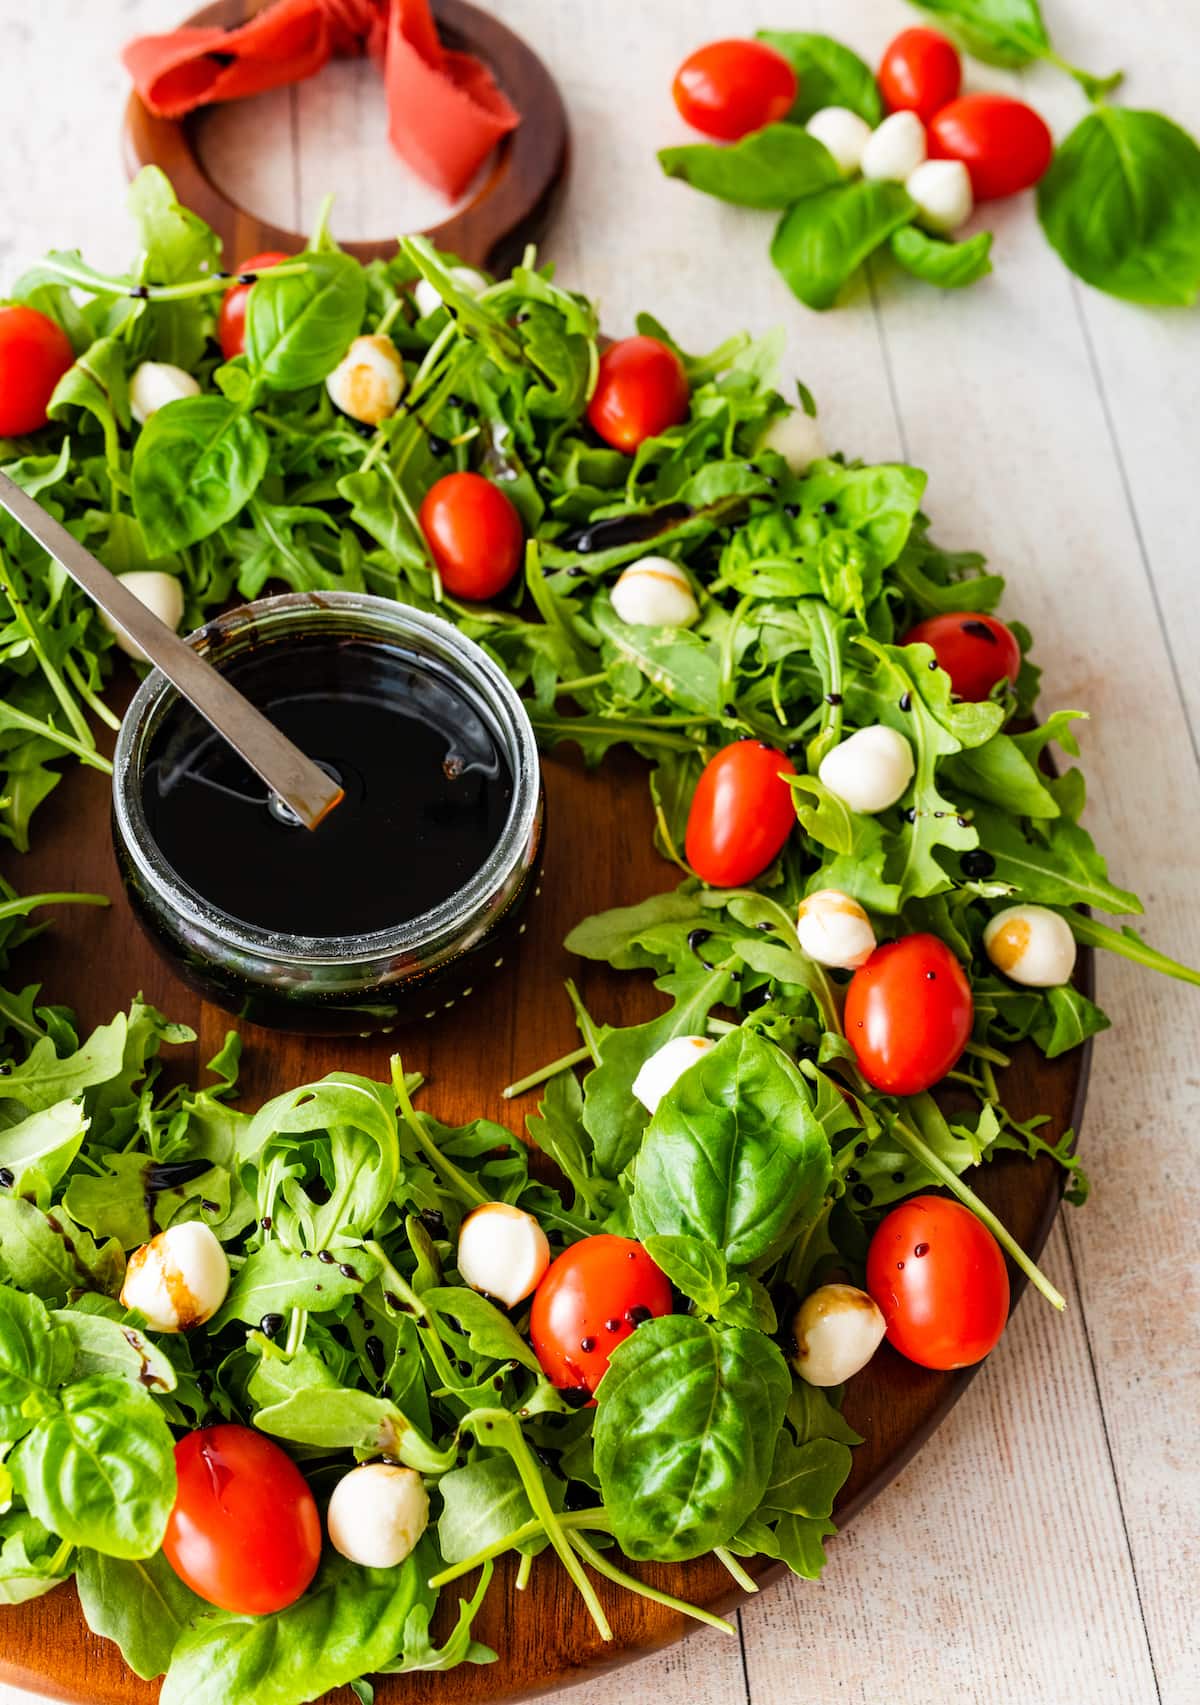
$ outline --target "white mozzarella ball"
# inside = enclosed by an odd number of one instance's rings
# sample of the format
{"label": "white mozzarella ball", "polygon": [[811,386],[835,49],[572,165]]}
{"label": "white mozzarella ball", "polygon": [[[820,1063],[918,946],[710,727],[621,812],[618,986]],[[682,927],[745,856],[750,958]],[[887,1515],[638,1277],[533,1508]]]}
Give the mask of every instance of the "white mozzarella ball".
{"label": "white mozzarella ball", "polygon": [[129,1257],[120,1299],[124,1307],[142,1313],[151,1330],[167,1333],[183,1331],[207,1321],[219,1311],[229,1288],[230,1272],[225,1252],[211,1228],[197,1221],[187,1221],[159,1233]]}
{"label": "white mozzarella ball", "polygon": [[614,610],[623,623],[682,628],[691,626],[699,617],[699,608],[686,573],[678,564],[662,556],[647,556],[626,567],[613,587],[611,597]]}
{"label": "white mozzarella ball", "polygon": [[632,1087],[635,1096],[651,1114],[655,1113],[659,1104],[685,1072],[702,1056],[714,1047],[714,1042],[704,1036],[687,1035],[674,1038],[665,1044],[645,1061],[634,1080]]}
{"label": "white mozzarella ball", "polygon": [[1020,904],[1003,910],[989,920],[983,936],[985,950],[993,965],[1013,981],[1030,987],[1052,987],[1067,983],[1073,971],[1077,952],[1075,939],[1068,923],[1061,914],[1040,905]]}
{"label": "white mozzarella ball", "polygon": [[834,1283],[821,1286],[804,1300],[794,1317],[793,1332],[796,1348],[792,1363],[799,1375],[810,1385],[824,1387],[840,1385],[868,1364],[885,1334],[885,1321],[881,1312],[869,1294],[850,1285]]}
{"label": "white mozzarella ball", "polygon": [[875,949],[876,937],[868,915],[856,899],[836,889],[823,889],[808,895],[799,905],[796,928],[797,938],[804,953],[815,962],[831,968],[856,969],[865,963]]}
{"label": "white mozzarella ball", "polygon": [[967,222],[973,212],[974,200],[969,172],[961,160],[924,160],[908,175],[905,186],[908,194],[917,205],[919,222],[928,229],[941,235],[950,235]]}
{"label": "white mozzarella ball", "polygon": [[825,456],[828,452],[817,420],[800,409],[796,409],[785,415],[778,416],[772,421],[760,444],[760,448],[773,451],[782,456],[790,471],[797,475],[805,474],[813,462]]}
{"label": "white mozzarella ball", "polygon": [[819,110],[808,119],[805,127],[808,133],[824,145],[833,157],[842,175],[848,178],[860,169],[864,150],[872,134],[870,125],[856,113],[846,107],[830,106]]}
{"label": "white mozzarella ball", "polygon": [[[424,318],[433,313],[442,306],[442,298],[435,285],[427,279],[421,278],[414,287],[413,296],[419,317]],[[475,269],[464,266],[450,267],[450,277],[462,292],[477,296],[488,287],[488,280]]]}
{"label": "white mozzarella ball", "polygon": [[[158,570],[136,570],[117,576],[118,580],[142,603],[167,626],[177,631],[184,613],[184,591],[177,576]],[[99,613],[101,623],[114,635],[118,648],[137,660],[146,661],[145,654],[140,646],[126,635],[102,609]]]}
{"label": "white mozzarella ball", "polygon": [[826,755],[819,766],[818,777],[825,787],[854,811],[869,814],[880,812],[899,800],[911,781],[915,768],[911,745],[900,733],[884,725],[873,725],[856,731]]}
{"label": "white mozzarella ball", "polygon": [[464,1219],[458,1236],[457,1261],[460,1276],[469,1287],[493,1297],[510,1308],[534,1291],[550,1262],[548,1239],[537,1220],[525,1211],[505,1203],[494,1202],[477,1207]]}
{"label": "white mozzarella ball", "polygon": [[384,335],[373,334],[355,337],[344,357],[326,379],[326,389],[336,407],[351,418],[369,425],[377,425],[394,414],[405,386],[405,374],[400,356],[392,340]]}
{"label": "white mozzarella ball", "polygon": [[926,156],[927,149],[925,128],[918,116],[911,111],[901,110],[891,114],[873,131],[862,152],[861,167],[864,178],[905,182]]}
{"label": "white mozzarella ball", "polygon": [[138,366],[129,382],[129,398],[131,413],[138,424],[143,424],[162,407],[181,398],[198,395],[200,391],[200,383],[190,374],[174,364],[146,361]]}
{"label": "white mozzarella ball", "polygon": [[396,1567],[408,1557],[425,1531],[429,1515],[429,1499],[420,1475],[408,1467],[373,1461],[351,1470],[335,1486],[327,1510],[327,1526],[330,1542],[343,1557],[360,1566],[383,1569]]}

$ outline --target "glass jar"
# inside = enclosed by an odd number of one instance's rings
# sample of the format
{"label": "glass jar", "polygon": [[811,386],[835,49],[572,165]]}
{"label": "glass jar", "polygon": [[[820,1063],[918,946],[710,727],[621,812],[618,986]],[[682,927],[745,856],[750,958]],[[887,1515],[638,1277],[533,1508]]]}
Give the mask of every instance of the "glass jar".
{"label": "glass jar", "polygon": [[163,675],[155,670],[141,684],[122,723],[114,759],[113,832],[118,865],[135,915],[162,957],[203,997],[236,1016],[286,1030],[319,1034],[365,1034],[433,1016],[463,998],[507,960],[523,927],[518,915],[536,883],[542,854],[544,803],[536,739],[520,698],[503,673],[481,648],[442,619],[391,600],[347,591],[270,597],[225,613],[189,637],[189,643],[219,668],[254,648],[313,638],[363,641],[394,648],[448,680],[487,725],[512,774],[511,800],[500,837],[476,874],[440,904],[391,928],[346,937],[308,936],[254,927],[210,902],[171,867],[151,834],[145,807],[146,766],[155,738],[179,696]]}

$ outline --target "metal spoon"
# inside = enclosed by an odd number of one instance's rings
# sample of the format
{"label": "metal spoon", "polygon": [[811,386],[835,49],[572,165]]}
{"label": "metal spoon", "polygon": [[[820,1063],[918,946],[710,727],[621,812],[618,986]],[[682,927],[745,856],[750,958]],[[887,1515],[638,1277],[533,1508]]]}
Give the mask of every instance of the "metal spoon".
{"label": "metal spoon", "polygon": [[344,796],[341,786],[305,755],[218,671],[147,608],[57,521],[7,476],[0,472],[0,506],[64,568],[67,573],[143,652],[146,656],[261,778],[276,797],[308,828],[313,830]]}

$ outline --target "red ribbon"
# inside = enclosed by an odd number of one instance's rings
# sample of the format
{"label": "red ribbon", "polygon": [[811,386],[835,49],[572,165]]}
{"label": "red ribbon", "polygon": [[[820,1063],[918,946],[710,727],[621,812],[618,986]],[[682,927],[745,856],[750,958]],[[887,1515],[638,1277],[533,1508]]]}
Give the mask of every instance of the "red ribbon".
{"label": "red ribbon", "polygon": [[489,69],[472,55],[446,50],[441,44],[426,0],[277,0],[236,29],[185,27],[163,35],[142,36],[127,44],[122,57],[147,108],[160,117],[178,118],[200,106],[255,94],[315,75],[332,55],[371,54],[382,65],[389,113],[389,138],[394,149],[416,172],[452,199],[461,194],[496,143],[519,123],[519,115],[497,85]]}

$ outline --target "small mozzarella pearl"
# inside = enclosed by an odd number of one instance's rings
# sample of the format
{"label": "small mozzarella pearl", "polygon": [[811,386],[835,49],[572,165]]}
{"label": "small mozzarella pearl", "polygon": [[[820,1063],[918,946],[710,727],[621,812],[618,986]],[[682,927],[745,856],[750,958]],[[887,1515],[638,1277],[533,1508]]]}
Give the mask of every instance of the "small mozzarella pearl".
{"label": "small mozzarella pearl", "polygon": [[805,126],[807,132],[824,145],[833,157],[842,175],[848,178],[860,169],[864,150],[872,134],[870,125],[856,113],[844,107],[832,106],[819,110],[810,117]]}
{"label": "small mozzarella pearl", "polygon": [[797,1348],[792,1362],[799,1375],[811,1385],[825,1387],[842,1384],[869,1363],[886,1331],[884,1317],[871,1297],[855,1287],[837,1283],[821,1286],[803,1301],[794,1318],[793,1333]]}
{"label": "small mozzarella pearl", "polygon": [[699,617],[699,609],[686,573],[675,562],[660,556],[648,556],[626,567],[614,585],[611,596],[614,610],[623,623],[681,628],[691,626]]}
{"label": "small mozzarella pearl", "polygon": [[702,1056],[714,1047],[714,1042],[704,1036],[687,1035],[671,1039],[646,1060],[634,1080],[632,1087],[635,1096],[652,1115],[656,1111],[663,1097],[667,1095],[682,1075]]}
{"label": "small mozzarella pearl", "polygon": [[926,156],[926,133],[920,118],[912,111],[902,110],[891,114],[873,131],[862,152],[861,168],[864,178],[905,182]]}
{"label": "small mozzarella pearl", "polygon": [[[181,583],[177,577],[166,572],[153,570],[136,570],[117,576],[118,580],[170,629],[178,630],[184,611],[184,595]],[[118,648],[136,660],[147,661],[140,646],[121,631],[110,617],[102,609],[99,614],[102,625],[114,635]]]}
{"label": "small mozzarella pearl", "polygon": [[811,893],[799,906],[797,918],[797,938],[804,953],[819,964],[833,968],[856,969],[867,961],[876,946],[875,933],[865,910],[854,898],[838,890],[826,889]]}
{"label": "small mozzarella pearl", "polygon": [[926,160],[916,167],[906,180],[906,191],[917,206],[919,222],[933,232],[948,236],[965,224],[973,212],[974,202],[969,172],[963,162],[955,160]]}
{"label": "small mozzarella pearl", "polygon": [[1013,981],[1030,987],[1052,987],[1066,983],[1074,970],[1077,948],[1070,926],[1062,915],[1042,906],[1027,904],[1007,908],[991,918],[984,929],[984,948],[993,965]]}
{"label": "small mozzarella pearl", "polygon": [[374,334],[355,337],[341,363],[326,377],[326,388],[336,407],[351,418],[369,425],[377,425],[394,414],[405,386],[405,374],[399,353],[389,337]]}
{"label": "small mozzarella pearl", "polygon": [[408,1467],[374,1461],[351,1470],[335,1486],[327,1510],[327,1526],[330,1542],[341,1555],[357,1565],[381,1569],[396,1567],[410,1555],[428,1525],[429,1499],[420,1475]]}
{"label": "small mozzarella pearl", "polygon": [[152,1330],[168,1333],[187,1330],[212,1318],[220,1308],[229,1289],[229,1264],[221,1244],[208,1226],[194,1220],[170,1227],[133,1252],[129,1258],[120,1300],[125,1308],[141,1312]]}
{"label": "small mozzarella pearl", "polygon": [[472,1211],[461,1224],[457,1250],[457,1264],[461,1278],[473,1289],[493,1297],[510,1308],[534,1291],[550,1262],[549,1245],[543,1229],[533,1216],[510,1204],[496,1202],[484,1205]]}
{"label": "small mozzarella pearl", "polygon": [[200,385],[192,375],[174,364],[149,362],[140,363],[129,382],[129,398],[131,413],[138,423],[143,424],[161,408],[173,401],[200,394]]}
{"label": "small mozzarella pearl", "polygon": [[805,474],[813,462],[825,456],[828,452],[817,420],[798,408],[789,413],[774,419],[760,443],[760,448],[774,451],[782,456],[790,471],[798,475]]}
{"label": "small mozzarella pearl", "polygon": [[[419,317],[424,318],[438,310],[442,305],[442,298],[435,285],[425,278],[421,278],[414,287],[413,296]],[[462,266],[450,267],[450,277],[462,292],[477,296],[488,287],[488,280],[473,268]]]}
{"label": "small mozzarella pearl", "polygon": [[874,725],[857,731],[827,754],[820,764],[818,774],[824,786],[854,811],[869,814],[880,812],[899,800],[911,781],[915,767],[911,745],[901,734],[885,725]]}

